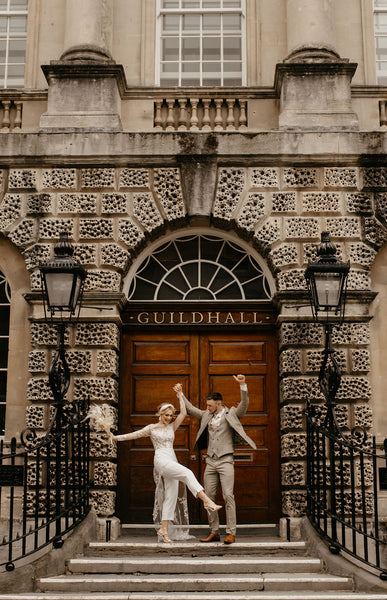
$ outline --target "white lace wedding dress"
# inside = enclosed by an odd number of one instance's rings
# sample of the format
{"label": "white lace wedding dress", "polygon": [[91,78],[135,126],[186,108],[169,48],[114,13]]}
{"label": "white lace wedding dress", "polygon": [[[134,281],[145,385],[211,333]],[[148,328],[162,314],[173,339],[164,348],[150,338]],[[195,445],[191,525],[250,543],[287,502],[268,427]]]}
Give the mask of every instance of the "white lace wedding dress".
{"label": "white lace wedding dress", "polygon": [[162,519],[169,520],[169,536],[176,540],[189,538],[189,520],[186,490],[186,485],[195,497],[203,488],[189,469],[178,463],[173,446],[175,434],[173,425],[165,425],[151,424],[135,432],[116,436],[117,441],[136,439],[143,437],[150,437],[155,450],[154,461],[154,478],[156,486],[153,513],[153,520],[156,528],[159,529]]}

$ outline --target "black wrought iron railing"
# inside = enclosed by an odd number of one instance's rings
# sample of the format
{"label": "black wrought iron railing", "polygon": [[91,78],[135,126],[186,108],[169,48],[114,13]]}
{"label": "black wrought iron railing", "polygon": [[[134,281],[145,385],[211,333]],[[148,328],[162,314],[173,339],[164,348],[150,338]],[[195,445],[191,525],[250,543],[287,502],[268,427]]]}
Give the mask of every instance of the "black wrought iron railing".
{"label": "black wrought iron railing", "polygon": [[383,579],[387,580],[387,544],[380,529],[379,516],[379,489],[387,489],[386,453],[377,448],[375,437],[369,438],[363,428],[356,428],[349,432],[342,432],[337,425],[334,406],[329,405],[322,410],[321,406],[308,403],[306,411],[307,422],[307,512],[309,520],[316,530],[329,544],[329,548],[332,553],[337,554],[342,551],[364,564]]}
{"label": "black wrought iron railing", "polygon": [[88,408],[88,400],[78,403],[67,403],[56,406],[49,428],[43,437],[39,438],[33,430],[24,430],[19,443],[13,437],[10,446],[1,441],[0,446],[0,539],[0,566],[11,572],[15,567],[15,562],[32,554],[51,544],[57,548],[63,546],[63,536],[70,531],[85,518],[89,511],[89,423],[85,419]]}

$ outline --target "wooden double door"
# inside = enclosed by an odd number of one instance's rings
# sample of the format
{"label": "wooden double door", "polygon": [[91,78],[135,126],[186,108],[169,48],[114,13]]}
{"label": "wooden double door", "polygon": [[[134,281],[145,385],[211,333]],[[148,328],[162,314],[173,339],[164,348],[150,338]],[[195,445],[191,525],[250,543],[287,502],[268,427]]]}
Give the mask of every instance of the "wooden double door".
{"label": "wooden double door", "polygon": [[[120,433],[138,429],[154,421],[157,406],[164,401],[178,404],[172,386],[181,381],[185,394],[192,403],[202,409],[206,408],[205,396],[212,391],[220,392],[227,407],[236,406],[240,400],[239,386],[233,378],[233,374],[246,374],[250,400],[248,412],[241,421],[247,433],[256,443],[257,451],[248,446],[235,447],[235,491],[238,523],[275,523],[280,517],[279,430],[277,376],[277,345],[275,332],[256,331],[252,333],[237,333],[143,332],[123,335],[121,373]],[[148,437],[131,442],[120,442],[118,449],[118,515],[122,523],[144,523],[152,521],[154,485],[153,478],[153,447]],[[193,450],[199,423],[197,419],[187,417],[176,433],[175,446],[178,461],[192,470],[202,483],[205,465],[204,456]],[[205,521],[199,501],[190,497],[190,522]],[[224,508],[219,516],[224,523]],[[220,492],[218,500],[223,504]]]}

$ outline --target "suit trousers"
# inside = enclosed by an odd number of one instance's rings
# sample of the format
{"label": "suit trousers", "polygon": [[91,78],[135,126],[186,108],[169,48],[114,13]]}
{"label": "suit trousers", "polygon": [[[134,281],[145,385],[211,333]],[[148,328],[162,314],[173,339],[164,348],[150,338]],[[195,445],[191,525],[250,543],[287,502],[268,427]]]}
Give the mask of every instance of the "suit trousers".
{"label": "suit trousers", "polygon": [[196,498],[199,492],[203,490],[203,486],[198,481],[192,472],[192,471],[177,462],[169,461],[160,469],[164,482],[165,495],[162,510],[162,520],[173,520],[175,515],[176,502],[177,502],[179,486],[179,482],[184,483]]}
{"label": "suit trousers", "polygon": [[[206,466],[204,474],[204,484],[205,492],[214,502],[220,483],[225,504],[226,516],[226,533],[236,535],[236,508],[234,494],[234,463],[232,455],[226,455],[219,458],[206,456]],[[219,519],[218,512],[208,512],[208,520],[212,533],[219,534]]]}

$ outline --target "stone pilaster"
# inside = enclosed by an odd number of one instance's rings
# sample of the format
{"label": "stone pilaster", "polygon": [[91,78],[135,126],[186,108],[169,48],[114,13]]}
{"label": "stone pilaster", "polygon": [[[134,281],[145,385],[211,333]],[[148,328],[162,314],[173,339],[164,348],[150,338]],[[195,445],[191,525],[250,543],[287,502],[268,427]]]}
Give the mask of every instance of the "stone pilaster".
{"label": "stone pilaster", "polygon": [[40,129],[91,129],[117,131],[122,129],[120,117],[120,97],[126,86],[125,76],[122,65],[117,65],[107,49],[103,47],[102,36],[102,0],[83,0],[79,3],[75,0],[67,0],[66,13],[65,50],[58,61],[51,61],[49,65],[43,65],[42,68],[49,86],[47,112],[42,115],[40,122]]}
{"label": "stone pilaster", "polygon": [[352,108],[351,99],[351,81],[358,65],[341,58],[334,47],[336,42],[333,15],[333,0],[287,0],[287,22],[288,56],[276,67],[275,86],[280,96],[280,107],[279,128],[308,130],[323,129],[358,129],[358,119]]}

